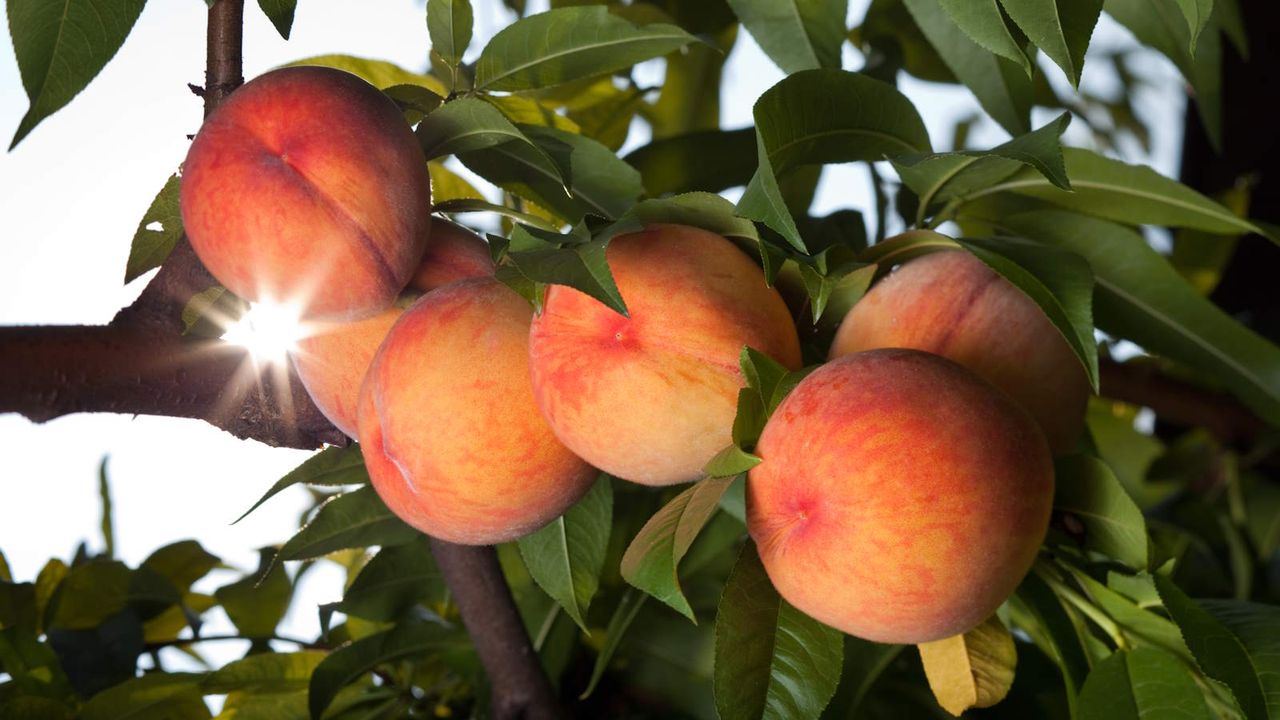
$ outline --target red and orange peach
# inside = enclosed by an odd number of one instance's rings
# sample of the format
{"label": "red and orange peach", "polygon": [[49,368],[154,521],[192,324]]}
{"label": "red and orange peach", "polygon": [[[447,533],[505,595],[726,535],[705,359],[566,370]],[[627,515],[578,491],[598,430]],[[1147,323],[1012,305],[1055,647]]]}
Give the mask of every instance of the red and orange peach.
{"label": "red and orange peach", "polygon": [[773,585],[793,606],[834,628],[879,643],[920,643],[962,633],[982,622],[1009,596],[1032,565],[1047,530],[1053,495],[1053,465],[1044,437],[1029,413],[976,375],[946,359],[916,350],[874,350],[841,357],[817,369],[799,384],[770,417],[755,449],[763,461],[750,471],[747,487],[748,526]]}
{"label": "red and orange peach", "polygon": [[544,311],[533,321],[530,350],[533,384],[539,407],[562,442],[587,461],[616,476],[642,484],[665,485],[696,479],[704,465],[730,442],[738,392],[744,383],[737,363],[744,344],[761,351],[791,369],[801,365],[796,328],[779,293],[767,286],[761,269],[729,240],[699,228],[654,224],[643,231],[614,238],[607,249],[607,260],[630,316],[620,315],[592,297],[568,287],[554,286],[547,291]]}

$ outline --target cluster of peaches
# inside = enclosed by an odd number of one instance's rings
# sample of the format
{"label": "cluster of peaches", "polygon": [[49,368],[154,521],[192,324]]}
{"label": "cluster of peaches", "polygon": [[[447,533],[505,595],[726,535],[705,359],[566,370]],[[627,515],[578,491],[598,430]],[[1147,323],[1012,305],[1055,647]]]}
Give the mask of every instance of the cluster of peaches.
{"label": "cluster of peaches", "polygon": [[[292,356],[311,398],[335,425],[360,441],[373,484],[390,509],[416,528],[441,539],[469,544],[496,544],[530,533],[560,515],[585,493],[599,471],[652,487],[699,480],[708,460],[729,444],[742,377],[737,358],[749,345],[794,371],[802,364],[796,326],[787,305],[752,258],[722,236],[689,226],[653,225],[611,241],[606,258],[630,314],[623,316],[575,289],[552,285],[537,316],[523,298],[497,280],[486,242],[462,228],[431,217],[429,175],[419,145],[394,103],[355,76],[320,67],[275,70],[243,86],[207,120],[187,155],[181,197],[185,230],[202,261],[219,281],[245,299],[300,302],[311,331]],[[1052,454],[1072,449],[1081,430],[1088,388],[1082,368],[1061,336],[1029,298],[964,251],[944,251],[911,261],[874,286],[843,321],[827,363],[808,375],[775,410],[753,451],[763,460],[748,474],[748,527],[774,585],[791,604],[835,628],[876,641],[918,643],[967,631],[988,617],[1028,572],[1047,529],[1053,492]],[[397,303],[407,288],[421,297]]]}

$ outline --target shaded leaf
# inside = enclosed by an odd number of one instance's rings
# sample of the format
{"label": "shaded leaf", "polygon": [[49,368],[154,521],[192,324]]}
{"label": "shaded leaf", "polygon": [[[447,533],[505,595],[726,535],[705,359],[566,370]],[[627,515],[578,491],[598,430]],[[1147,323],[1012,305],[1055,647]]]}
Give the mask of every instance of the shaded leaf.
{"label": "shaded leaf", "polygon": [[238,580],[215,590],[215,596],[241,635],[252,638],[265,638],[273,636],[277,626],[286,613],[293,596],[293,585],[283,565],[275,561],[275,550],[269,548],[260,550],[259,569]]}
{"label": "shaded leaf", "polygon": [[664,55],[693,41],[693,37],[674,25],[656,24],[637,27],[600,6],[561,8],[523,18],[499,31],[485,47],[476,64],[475,85],[477,89],[500,91],[523,90],[549,86],[624,69],[644,60]]}
{"label": "shaded leaf", "polygon": [[1028,632],[1032,638],[1058,666],[1062,674],[1069,701],[1074,709],[1077,705],[1076,698],[1089,672],[1089,664],[1077,629],[1061,602],[1046,582],[1033,572],[1024,578],[1013,598],[1011,604],[1017,625]]}
{"label": "shaded leaf", "polygon": [[540,587],[560,604],[569,616],[585,631],[589,631],[586,621],[587,610],[598,588],[611,528],[613,495],[611,481],[607,475],[601,475],[582,499],[550,524],[518,541],[520,553],[530,574]]}
{"label": "shaded leaf", "polygon": [[184,592],[190,589],[191,585],[220,564],[220,559],[203,548],[197,540],[186,540],[170,544],[158,549],[145,559],[141,565],[167,579],[177,589]]}
{"label": "shaded leaf", "polygon": [[939,0],[939,4],[959,29],[963,31],[972,41],[988,51],[1015,63],[1022,68],[1029,78],[1033,72],[1033,66],[1025,50],[1012,36],[1001,11],[1000,3],[995,0]]}
{"label": "shaded leaf", "polygon": [[207,694],[223,694],[240,691],[267,694],[299,691],[307,689],[312,672],[327,656],[327,652],[315,650],[304,650],[290,653],[265,653],[254,655],[229,663],[208,675],[202,682],[202,691]]}
{"label": "shaded leaf", "polygon": [[759,718],[817,718],[836,691],[843,659],[843,637],[841,633],[812,619],[783,600],[771,584],[753,544],[748,543],[743,549],[727,581],[717,612],[715,627],[714,691],[717,711],[722,720],[755,720]]}
{"label": "shaded leaf", "polygon": [[406,544],[383,548],[361,569],[344,593],[343,600],[333,609],[361,618],[376,621],[392,621],[400,617],[417,603],[430,599],[440,599],[446,592],[443,578],[432,556],[426,538],[419,538]]}
{"label": "shaded leaf", "polygon": [[386,546],[407,543],[419,534],[390,511],[370,485],[357,490],[339,495],[326,501],[307,525],[300,529],[280,550],[278,558],[282,560],[299,560],[316,558],[336,550],[377,545]]}
{"label": "shaded leaf", "polygon": [[1042,50],[1063,70],[1073,87],[1078,87],[1089,41],[1102,10],[1104,0],[1000,0],[1006,12],[1033,43]]}
{"label": "shaded leaf", "polygon": [[917,645],[930,687],[939,704],[951,714],[957,716],[969,709],[991,707],[1005,698],[1013,684],[1017,655],[1012,636],[998,616],[993,615],[980,625],[965,633]]}
{"label": "shaded leaf", "polygon": [[625,316],[629,313],[606,260],[607,247],[612,238],[608,236],[587,242],[557,247],[538,241],[522,226],[517,225],[512,229],[512,244],[537,245],[536,249],[512,250],[506,256],[525,278],[535,282],[565,285],[590,295],[615,311]]}
{"label": "shaded leaf", "polygon": [[648,595],[628,587],[623,593],[605,629],[605,638],[594,663],[590,679],[587,686],[578,698],[585,699],[593,693],[630,626],[643,606]]}
{"label": "shaded leaf", "polygon": [[1030,77],[1016,64],[993,54],[976,43],[957,26],[946,13],[939,0],[905,0],[905,4],[923,33],[948,67],[973,93],[984,110],[1006,130],[1015,137],[1030,131],[1029,116],[1032,103],[1032,83]]}
{"label": "shaded leaf", "polygon": [[679,563],[699,533],[717,509],[717,503],[734,478],[711,478],[699,481],[672,500],[651,518],[632,541],[621,561],[621,574],[627,582],[657,598],[696,623],[696,619],[680,586],[677,572]]}
{"label": "shaded leaf", "polygon": [[133,238],[126,266],[124,282],[127,284],[146,272],[161,265],[168,256],[184,232],[179,205],[180,176],[174,173],[153,200],[140,222]]}
{"label": "shaded leaf", "polygon": [[259,7],[272,23],[283,39],[289,39],[292,25],[295,15],[297,0],[258,0]]}
{"label": "shaded leaf", "polygon": [[1211,720],[1216,717],[1208,708],[1191,672],[1170,653],[1155,647],[1146,646],[1127,651],[1119,651],[1104,660],[1092,670],[1079,696],[1079,715],[1080,720],[1140,718],[1176,718],[1180,720]]}
{"label": "shaded leaf", "polygon": [[479,98],[463,97],[447,103],[425,117],[419,124],[415,132],[426,157],[431,160],[452,154],[459,154],[491,147],[509,142],[532,144],[497,107]]}
{"label": "shaded leaf", "polygon": [[718,192],[728,188],[747,184],[756,169],[756,141],[753,127],[730,131],[706,130],[656,140],[627,155],[624,159],[640,172],[643,184],[650,195],[657,196],[697,191]]}
{"label": "shaded leaf", "polygon": [[1145,570],[1148,564],[1148,541],[1145,521],[1141,511],[1106,465],[1090,455],[1078,454],[1058,458],[1055,464],[1055,509],[1075,516],[1084,525],[1084,543],[1087,548],[1115,559],[1136,570]]}
{"label": "shaded leaf", "polygon": [[195,720],[212,717],[203,700],[199,687],[200,675],[180,673],[153,673],[131,679],[94,695],[84,706],[80,716],[81,720],[172,720],[176,718]]}
{"label": "shaded leaf", "polygon": [[727,0],[731,8],[765,53],[787,74],[822,67],[839,69],[841,64],[840,52],[845,33],[844,24],[848,0]]}
{"label": "shaded leaf", "polygon": [[331,54],[311,57],[289,63],[284,66],[312,65],[330,67],[346,71],[358,76],[382,90],[399,85],[414,85],[423,87],[442,97],[448,94],[447,88],[437,79],[430,75],[411,71],[390,62],[341,54]]}
{"label": "shaded leaf", "polygon": [[65,0],[58,2],[43,0],[9,0],[6,5],[8,24],[18,67],[30,105],[18,126],[10,146],[10,151],[41,121],[66,105],[94,78],[116,53],[133,27],[145,4],[145,0]]}
{"label": "shaded leaf", "polygon": [[451,65],[459,64],[471,40],[474,21],[470,0],[427,0],[427,23],[433,51]]}
{"label": "shaded leaf", "polygon": [[365,484],[369,483],[369,477],[363,461],[362,452],[358,443],[353,443],[347,447],[330,446],[318,452],[279,480],[248,510],[234,522],[242,520],[267,500],[286,488],[301,483],[322,486],[335,486]]}

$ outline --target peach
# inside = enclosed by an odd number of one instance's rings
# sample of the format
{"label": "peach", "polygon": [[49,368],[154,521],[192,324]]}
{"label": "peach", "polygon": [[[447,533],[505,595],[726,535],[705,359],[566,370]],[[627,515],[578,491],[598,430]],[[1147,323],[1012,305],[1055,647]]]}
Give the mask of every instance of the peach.
{"label": "peach", "polygon": [[965,632],[989,617],[1031,568],[1047,529],[1053,497],[1053,466],[1047,443],[1032,417],[1016,403],[971,372],[937,355],[895,348],[848,355],[820,367],[798,384],[769,419],[755,450],[763,461],[750,471],[747,487],[748,526],[772,583],[789,603],[824,623],[864,639],[888,643],[922,643]]}
{"label": "peach", "polygon": [[1022,404],[1039,423],[1055,453],[1071,452],[1082,432],[1085,409],[1091,389],[1083,366],[1060,332],[1030,298],[967,251],[950,249],[909,261],[877,284],[854,307],[840,325],[830,351],[831,359],[869,349],[897,347],[916,349],[941,355],[968,368]]}
{"label": "peach", "polygon": [[372,86],[352,74],[324,67],[290,67],[266,73],[238,89],[207,119],[192,144],[184,166],[180,199],[184,228],[199,258],[219,282],[246,300],[295,304],[306,317],[349,319],[369,316],[390,306],[410,278],[421,256],[429,230],[430,192],[427,164],[418,143],[394,103]]}
{"label": "peach", "polygon": [[[320,411],[341,431],[352,437],[357,436],[357,404],[360,388],[368,368],[380,344],[403,311],[401,307],[393,307],[372,317],[348,322],[306,322],[306,332],[290,355],[300,380]],[[468,278],[494,275],[494,267],[485,242],[466,229],[443,220],[432,218],[430,243],[410,285],[412,289],[426,291]]]}
{"label": "peach", "polygon": [[525,300],[495,279],[477,278],[449,285],[424,295],[400,317],[378,350],[361,389],[358,412],[359,437],[374,487],[392,511],[415,528],[446,541],[469,544],[496,544],[526,535],[563,513],[587,491],[597,472],[559,442],[537,409],[529,377],[528,336],[532,310]]}
{"label": "peach", "polygon": [[644,231],[616,237],[607,248],[607,260],[630,315],[625,317],[577,290],[555,285],[547,291],[544,311],[533,322],[530,345],[533,386],[541,410],[562,442],[590,463],[618,477],[648,485],[667,485],[696,479],[707,462],[730,442],[738,392],[744,384],[737,362],[744,344],[761,351],[791,369],[801,365],[796,327],[779,293],[767,286],[761,269],[729,240],[703,229],[655,224]]}

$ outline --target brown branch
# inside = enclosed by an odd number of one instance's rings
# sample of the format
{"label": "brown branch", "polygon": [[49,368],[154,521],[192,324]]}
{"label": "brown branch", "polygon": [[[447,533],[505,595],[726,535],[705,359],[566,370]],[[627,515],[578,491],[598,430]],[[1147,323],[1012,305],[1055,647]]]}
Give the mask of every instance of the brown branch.
{"label": "brown branch", "polygon": [[1151,366],[1100,359],[1099,364],[1102,396],[1149,408],[1161,419],[1190,427],[1204,427],[1224,442],[1231,444],[1247,443],[1258,438],[1266,428],[1266,424],[1234,398],[1227,395],[1207,390],[1191,383],[1170,377]]}
{"label": "brown branch", "polygon": [[492,689],[490,715],[495,720],[553,720],[559,716],[556,700],[517,610],[493,548],[451,544],[434,538],[431,542],[432,553],[452,594],[488,677]]}

